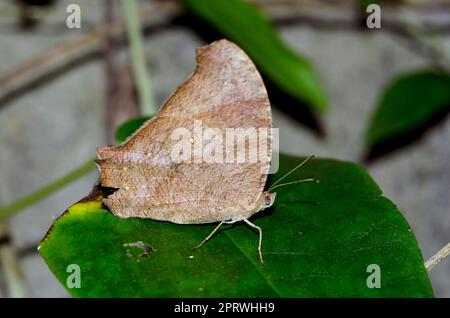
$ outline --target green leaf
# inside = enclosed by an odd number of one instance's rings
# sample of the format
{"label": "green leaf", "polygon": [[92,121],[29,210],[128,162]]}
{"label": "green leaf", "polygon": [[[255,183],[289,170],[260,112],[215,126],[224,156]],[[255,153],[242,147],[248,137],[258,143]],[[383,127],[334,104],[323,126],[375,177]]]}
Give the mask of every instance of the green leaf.
{"label": "green leaf", "polygon": [[290,95],[307,103],[311,106],[321,111],[327,109],[327,103],[325,94],[316,72],[310,62],[305,58],[295,53],[285,45],[268,19],[256,8],[240,0],[185,0],[185,4],[194,14],[203,19],[214,27],[226,37],[238,44],[252,59],[265,76],[270,79],[283,90]]}
{"label": "green leaf", "polygon": [[366,9],[369,5],[374,4],[381,5],[383,2],[383,0],[360,0],[359,3],[360,3],[360,7],[362,8],[364,13],[366,13]]}
{"label": "green leaf", "polygon": [[144,116],[140,117],[134,118],[120,125],[120,126],[116,131],[115,138],[117,143],[121,143],[126,140],[126,138],[132,134],[135,131],[146,121],[152,117],[150,116]]}
{"label": "green leaf", "polygon": [[397,137],[423,125],[436,114],[450,106],[450,75],[438,73],[431,71],[423,71],[418,73],[409,74],[400,78],[391,83],[385,92],[374,114],[369,127],[366,138],[369,145],[374,145],[389,139]]}
{"label": "green leaf", "polygon": [[[215,225],[181,225],[150,220],[117,218],[102,206],[100,193],[95,193],[83,202],[74,205],[56,221],[40,245],[39,251],[52,271],[64,286],[69,275],[66,268],[71,264],[78,264],[81,270],[81,289],[68,289],[73,296],[90,297],[219,297],[227,296],[254,297],[432,297],[433,293],[420,250],[411,229],[398,209],[386,198],[364,169],[354,164],[333,160],[317,159],[287,177],[286,182],[309,177],[315,177],[320,183],[302,183],[277,188],[277,196],[273,208],[256,214],[251,220],[264,230],[263,249],[266,267],[259,262],[257,248],[258,234],[242,222],[226,226],[197,251],[190,250],[208,235]],[[381,288],[368,288],[366,283],[369,276],[367,269],[370,264],[378,264],[381,270]],[[281,155],[280,170],[270,181],[276,180],[297,165],[302,159]]]}

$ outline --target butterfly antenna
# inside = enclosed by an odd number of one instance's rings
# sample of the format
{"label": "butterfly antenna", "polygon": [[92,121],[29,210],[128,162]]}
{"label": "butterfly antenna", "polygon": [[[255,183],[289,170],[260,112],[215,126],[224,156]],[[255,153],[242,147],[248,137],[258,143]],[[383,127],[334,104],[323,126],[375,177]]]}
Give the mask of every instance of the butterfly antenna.
{"label": "butterfly antenna", "polygon": [[319,182],[318,180],[310,178],[306,179],[305,179],[289,182],[280,184],[270,187],[270,189],[268,191],[272,190],[276,188],[288,185],[300,183],[307,182]]}
{"label": "butterfly antenna", "polygon": [[308,157],[302,162],[294,168],[279,179],[273,184],[272,185],[268,190],[269,191],[273,189],[278,183],[289,175],[302,166],[311,159],[315,157],[315,155],[311,155]]}

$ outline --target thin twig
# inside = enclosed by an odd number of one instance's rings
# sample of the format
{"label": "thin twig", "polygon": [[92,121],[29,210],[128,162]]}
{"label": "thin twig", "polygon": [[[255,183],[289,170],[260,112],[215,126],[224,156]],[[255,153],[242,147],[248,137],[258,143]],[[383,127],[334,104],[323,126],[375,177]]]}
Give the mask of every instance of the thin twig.
{"label": "thin twig", "polygon": [[73,171],[31,194],[28,195],[16,201],[8,206],[0,208],[0,220],[4,219],[31,205],[36,202],[41,200],[84,175],[91,171],[95,166],[94,160],[90,160]]}
{"label": "thin twig", "polygon": [[[401,37],[406,40],[408,45],[416,52],[432,62],[432,65],[443,71],[450,71],[450,58],[445,51],[433,43],[426,40],[421,36],[428,32],[420,26],[395,16],[390,16],[385,12],[383,16],[382,30],[388,32],[393,35]],[[267,11],[273,22],[278,25],[306,25],[315,28],[329,30],[354,30],[360,28],[360,24],[354,19],[351,10],[346,10],[344,15],[335,15],[331,16],[323,13],[323,11],[319,12],[309,10],[298,11],[286,8],[282,10]],[[442,33],[450,33],[450,24],[442,24]],[[433,29],[433,35],[439,30]]]}
{"label": "thin twig", "polygon": [[8,297],[17,298],[23,298],[27,296],[26,287],[25,289],[23,275],[18,259],[16,251],[14,247],[9,240],[9,233],[7,227],[7,223],[3,222],[0,222],[0,240],[5,243],[0,243],[0,268],[4,275],[5,280],[6,292]]}
{"label": "thin twig", "polygon": [[392,21],[387,24],[391,31],[395,32],[399,35],[403,36],[414,44],[417,50],[432,61],[435,65],[435,66],[444,71],[450,71],[450,58],[445,51],[440,48],[435,44],[423,38],[420,31],[417,26],[402,20],[398,19],[396,21]]}
{"label": "thin twig", "polygon": [[146,65],[143,42],[143,38],[141,25],[138,13],[138,6],[136,0],[128,0],[122,2],[124,15],[126,20],[129,43],[129,47],[131,63],[139,97],[139,103],[142,115],[154,115],[158,111],[154,101],[152,88],[150,79]]}
{"label": "thin twig", "polygon": [[[114,122],[118,107],[118,102],[117,95],[119,87],[119,77],[116,56],[117,42],[115,38],[111,36],[107,36],[104,42],[104,46],[103,53],[105,69],[105,88],[104,115],[105,121],[104,125],[105,131],[105,135],[107,144],[114,144],[114,139],[115,127]],[[104,8],[105,12],[104,18],[106,24],[110,24],[114,19],[114,4],[113,0],[105,0],[106,3]]]}
{"label": "thin twig", "polygon": [[[268,8],[280,7],[299,8],[316,8],[320,9],[327,8],[342,8],[343,6],[354,7],[355,2],[359,2],[360,0],[347,1],[337,0],[247,0],[251,3]],[[403,0],[399,1],[383,1],[381,5],[384,8],[399,8],[419,12],[430,12],[434,11],[439,12],[450,9],[450,4],[447,0],[435,1],[424,1],[420,2],[412,0]]]}
{"label": "thin twig", "polygon": [[[60,69],[64,66],[77,59],[90,53],[100,51],[102,42],[108,37],[114,37],[122,35],[125,29],[125,23],[122,18],[111,23],[103,24],[92,31],[87,32],[74,39],[53,48],[21,64],[12,70],[0,76],[0,101],[17,91],[21,88],[36,82],[37,80],[54,71]],[[159,16],[173,15],[180,11],[181,6],[178,3],[172,2],[150,4],[141,8],[139,16],[144,26],[148,25],[151,17]]]}
{"label": "thin twig", "polygon": [[[312,0],[306,1],[248,0],[262,8],[275,24],[283,24],[310,25],[321,28],[334,30],[336,25],[341,28],[353,29],[362,27],[360,23],[355,24],[355,17],[366,14],[361,8],[350,1],[322,1]],[[441,5],[424,6],[418,11],[413,13],[414,21],[414,28],[420,33],[433,35],[450,33],[450,22],[444,19],[430,19],[430,10],[434,9],[441,13],[446,10],[450,9],[450,1],[445,9],[443,2]],[[383,31],[392,31],[384,27],[386,23],[395,23],[400,16],[411,17],[410,12],[412,8],[416,8],[413,3],[404,2],[398,3],[393,3],[385,1],[382,5],[382,25]]]}
{"label": "thin twig", "polygon": [[425,268],[429,271],[433,268],[443,260],[450,254],[450,242],[442,248],[434,255],[428,260],[425,263]]}
{"label": "thin twig", "polygon": [[[115,133],[118,126],[124,122],[139,115],[139,109],[135,91],[135,82],[130,65],[127,61],[124,66],[117,60],[117,55],[119,44],[116,38],[112,37],[108,37],[105,42],[103,53],[105,70],[105,99],[104,103],[105,123],[105,134],[107,144],[111,145],[115,144]],[[111,22],[114,18],[115,8],[113,0],[106,0],[105,11],[105,23]]]}

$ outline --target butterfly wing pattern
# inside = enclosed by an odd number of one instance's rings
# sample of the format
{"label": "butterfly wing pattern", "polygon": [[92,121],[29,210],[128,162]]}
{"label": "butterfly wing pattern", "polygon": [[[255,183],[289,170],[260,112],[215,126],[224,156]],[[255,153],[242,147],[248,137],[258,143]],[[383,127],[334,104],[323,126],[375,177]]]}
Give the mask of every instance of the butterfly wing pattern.
{"label": "butterfly wing pattern", "polygon": [[[267,205],[264,189],[269,169],[272,150],[272,140],[271,131],[272,121],[269,99],[262,79],[252,61],[238,46],[226,40],[220,40],[197,50],[197,66],[195,71],[185,83],[180,86],[161,108],[158,115],[149,120],[123,143],[115,147],[103,147],[97,149],[98,157],[97,164],[100,170],[101,186],[118,189],[103,200],[114,215],[125,218],[132,217],[147,218],[183,224],[194,224],[224,221],[234,221],[246,219]],[[180,127],[190,132],[190,136],[195,136],[195,121],[205,127],[216,129],[224,133],[230,128],[240,129],[263,128],[267,130],[265,153],[255,162],[237,162],[236,155],[238,144],[223,150],[222,159],[229,155],[233,162],[211,163],[193,159],[188,162],[178,162],[173,160],[173,148],[181,142],[172,138],[174,131]],[[249,139],[244,144],[246,152],[253,151],[259,146]],[[195,154],[195,143],[192,137],[182,141],[188,143]]]}

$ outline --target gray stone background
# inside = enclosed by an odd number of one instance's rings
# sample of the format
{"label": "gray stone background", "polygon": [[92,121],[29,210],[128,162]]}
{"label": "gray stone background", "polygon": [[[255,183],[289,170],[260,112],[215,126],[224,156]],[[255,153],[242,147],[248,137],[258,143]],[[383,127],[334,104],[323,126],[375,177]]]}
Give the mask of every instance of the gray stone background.
{"label": "gray stone background", "polygon": [[[363,137],[368,121],[380,94],[388,81],[400,74],[430,65],[430,57],[420,52],[406,40],[388,31],[362,31],[355,28],[342,28],[301,21],[297,24],[279,25],[279,31],[289,45],[312,60],[318,71],[328,94],[331,109],[321,117],[327,136],[322,139],[273,105],[274,127],[280,127],[280,145],[282,151],[294,154],[311,154],[359,162],[365,150]],[[94,156],[96,147],[105,144],[103,124],[105,87],[104,63],[100,57],[86,61],[29,91],[10,100],[0,108],[0,204],[6,205],[60,177]],[[388,155],[366,167],[387,196],[397,204],[414,230],[425,259],[430,257],[450,240],[450,145],[450,119],[446,118],[413,144]],[[103,18],[103,1],[78,0],[74,1],[60,1],[51,9],[43,13],[44,18],[33,30],[25,31],[17,27],[12,1],[1,1],[0,9],[0,76],[30,58],[72,38],[102,22]],[[14,252],[18,257],[19,269],[23,276],[19,294],[35,297],[67,297],[67,293],[56,280],[34,248],[50,226],[54,216],[88,193],[98,175],[94,171],[40,202],[9,218],[7,224]],[[204,44],[199,36],[187,27],[171,26],[151,33],[146,39],[146,53],[157,103],[161,104],[169,95],[194,69],[195,48]],[[446,260],[430,272],[436,296],[450,297],[450,261]],[[66,5],[73,2],[82,6],[82,30],[69,30],[64,26]],[[450,57],[450,41],[449,32],[439,37],[425,37],[424,41],[433,41]],[[8,286],[8,279],[0,267],[0,296],[12,296]],[[450,20],[449,11],[431,13],[433,19]],[[343,12],[321,11],[331,17],[345,16]]]}

